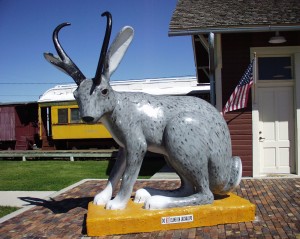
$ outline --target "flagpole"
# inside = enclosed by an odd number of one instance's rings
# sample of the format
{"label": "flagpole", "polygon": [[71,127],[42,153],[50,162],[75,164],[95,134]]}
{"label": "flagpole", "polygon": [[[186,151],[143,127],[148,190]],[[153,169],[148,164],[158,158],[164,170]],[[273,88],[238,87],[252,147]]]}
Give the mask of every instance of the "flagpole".
{"label": "flagpole", "polygon": [[256,104],[256,92],[257,76],[257,56],[255,51],[253,54],[254,55],[253,68],[253,103]]}
{"label": "flagpole", "polygon": [[[253,74],[254,70],[253,69],[254,63],[254,59],[252,59],[246,70],[237,85],[233,92],[226,103],[223,109],[223,115],[227,112],[236,110],[241,109],[247,107],[248,100],[249,96],[248,94],[254,83],[254,79]],[[253,98],[254,93],[253,91],[252,96]]]}

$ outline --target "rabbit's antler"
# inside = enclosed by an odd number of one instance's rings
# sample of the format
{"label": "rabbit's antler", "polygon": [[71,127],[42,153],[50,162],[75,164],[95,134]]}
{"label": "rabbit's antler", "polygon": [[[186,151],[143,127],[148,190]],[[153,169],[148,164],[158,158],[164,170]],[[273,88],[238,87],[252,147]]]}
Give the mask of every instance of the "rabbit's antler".
{"label": "rabbit's antler", "polygon": [[61,29],[63,27],[71,25],[70,23],[63,23],[58,26],[57,26],[53,32],[53,36],[52,37],[54,45],[59,56],[61,61],[53,62],[52,63],[63,69],[68,74],[73,78],[77,85],[79,85],[82,81],[86,79],[86,78],[83,74],[75,64],[69,57],[64,50],[61,45],[58,39],[58,34]]}
{"label": "rabbit's antler", "polygon": [[[71,25],[70,23],[62,23],[56,27],[54,31],[52,37],[54,45],[59,56],[55,56],[51,53],[45,53],[44,55],[47,60],[72,77],[77,85],[79,86],[82,81],[86,79],[86,78],[83,74],[75,64],[66,53],[59,42],[58,37],[59,32],[63,27]],[[99,60],[98,65],[95,76],[93,79],[94,86],[100,85],[101,81],[101,76],[103,72],[107,66],[105,66],[105,60],[110,38],[112,26],[112,17],[110,13],[106,11],[101,16],[107,16],[107,22],[105,35],[103,41],[102,47]]]}
{"label": "rabbit's antler", "polygon": [[112,17],[110,13],[110,12],[105,11],[101,16],[106,16],[107,18],[107,22],[105,36],[103,40],[103,42],[99,60],[96,73],[94,78],[93,81],[95,85],[100,85],[101,81],[101,76],[105,67],[108,67],[104,65],[107,51],[109,44],[110,37],[111,33],[112,25]]}

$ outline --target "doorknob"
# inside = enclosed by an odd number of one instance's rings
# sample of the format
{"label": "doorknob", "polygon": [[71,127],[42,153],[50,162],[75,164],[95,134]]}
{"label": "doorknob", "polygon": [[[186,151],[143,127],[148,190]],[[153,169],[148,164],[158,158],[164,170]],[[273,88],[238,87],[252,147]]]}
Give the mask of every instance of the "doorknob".
{"label": "doorknob", "polygon": [[261,140],[265,140],[265,138],[261,137],[259,137],[260,142]]}

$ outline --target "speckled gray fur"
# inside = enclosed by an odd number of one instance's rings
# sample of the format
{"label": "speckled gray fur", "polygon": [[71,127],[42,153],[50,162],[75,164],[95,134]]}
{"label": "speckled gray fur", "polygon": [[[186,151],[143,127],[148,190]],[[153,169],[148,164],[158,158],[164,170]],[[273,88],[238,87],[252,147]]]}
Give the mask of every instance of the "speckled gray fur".
{"label": "speckled gray fur", "polygon": [[[110,69],[113,54],[108,54],[106,61],[107,67],[103,73],[100,85],[95,86],[93,80],[85,80],[81,82],[74,94],[79,106],[82,118],[90,123],[102,122],[107,128],[120,147],[118,159],[108,180],[107,187],[95,197],[94,204],[105,204],[107,209],[124,209],[130,197],[144,157],[147,150],[165,155],[168,164],[173,167],[181,179],[182,184],[179,189],[172,191],[164,191],[146,188],[138,191],[136,195],[135,202],[145,203],[145,209],[155,209],[196,205],[209,204],[213,202],[214,198],[213,194],[226,194],[239,184],[242,167],[240,157],[232,157],[230,134],[226,123],[220,113],[211,105],[205,101],[198,98],[185,96],[157,96],[141,93],[133,93],[117,92],[112,89],[109,83],[110,76],[115,69]],[[122,177],[121,187],[115,198],[111,200],[112,192]],[[112,45],[114,48],[122,36],[122,32],[117,37]],[[113,62],[116,68],[123,55],[117,59],[118,63]],[[125,53],[128,46],[123,49]]]}

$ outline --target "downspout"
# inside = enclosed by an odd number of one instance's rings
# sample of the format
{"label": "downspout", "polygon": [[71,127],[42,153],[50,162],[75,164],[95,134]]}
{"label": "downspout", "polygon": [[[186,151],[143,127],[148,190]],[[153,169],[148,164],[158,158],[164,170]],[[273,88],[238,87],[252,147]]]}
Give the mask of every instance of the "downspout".
{"label": "downspout", "polygon": [[194,60],[195,69],[196,73],[197,82],[198,84],[200,83],[199,80],[197,65],[198,65],[196,57],[196,53],[195,42],[195,37],[193,34],[191,37],[193,50]]}
{"label": "downspout", "polygon": [[216,96],[215,77],[215,34],[211,32],[210,31],[208,39],[209,49],[209,71],[210,89],[210,103],[215,106],[216,106]]}

